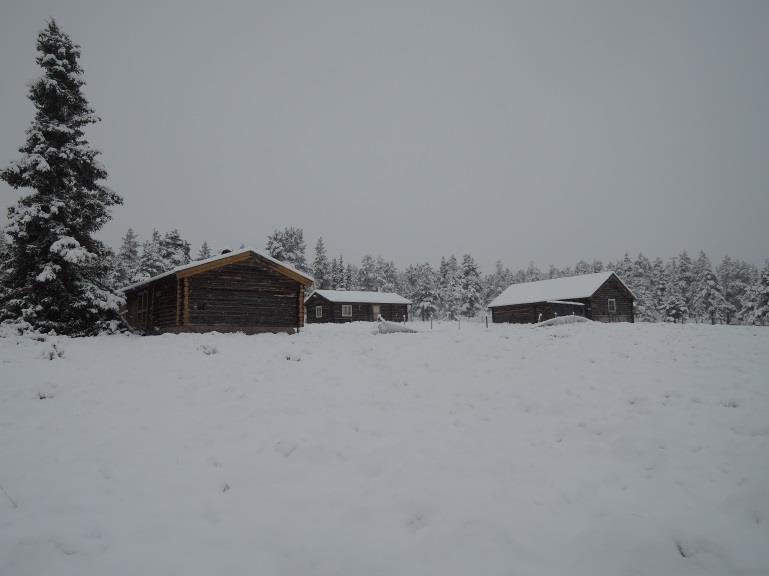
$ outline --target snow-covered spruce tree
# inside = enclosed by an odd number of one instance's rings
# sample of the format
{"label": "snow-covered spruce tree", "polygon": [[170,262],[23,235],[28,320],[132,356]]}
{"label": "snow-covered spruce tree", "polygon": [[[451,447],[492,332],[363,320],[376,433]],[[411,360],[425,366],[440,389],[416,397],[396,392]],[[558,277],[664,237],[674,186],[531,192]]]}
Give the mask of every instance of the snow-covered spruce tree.
{"label": "snow-covered spruce tree", "polygon": [[655,310],[653,301],[653,297],[654,288],[652,284],[652,266],[650,261],[640,252],[632,266],[630,274],[626,276],[625,280],[636,296],[635,311],[637,319],[643,321],[655,321]]}
{"label": "snow-covered spruce tree", "polygon": [[452,320],[456,320],[459,314],[462,303],[462,293],[459,266],[457,259],[453,254],[449,259],[442,258],[439,273],[439,294],[440,300],[439,309],[443,317]]}
{"label": "snow-covered spruce tree", "polygon": [[461,305],[461,314],[467,317],[474,317],[484,308],[480,271],[477,264],[470,254],[464,254],[460,272],[460,280],[462,304]]}
{"label": "snow-covered spruce tree", "polygon": [[[558,268],[551,264],[548,269],[547,273],[545,275],[545,279],[553,279],[558,278],[564,275]],[[534,266],[531,262],[530,267]]]}
{"label": "snow-covered spruce tree", "polygon": [[139,270],[140,257],[138,236],[134,232],[132,228],[129,228],[124,236],[122,240],[120,249],[116,258],[116,282],[119,288],[130,284],[137,275]]}
{"label": "snow-covered spruce tree", "polygon": [[489,303],[510,285],[513,283],[513,275],[509,268],[504,268],[501,260],[497,260],[495,266],[495,271],[485,277],[483,285],[483,298],[484,302]]}
{"label": "snow-covered spruce tree", "polygon": [[688,314],[688,307],[684,296],[681,289],[682,283],[678,276],[678,268],[676,258],[671,259],[666,267],[666,274],[667,282],[663,307],[664,318],[668,321],[676,322],[681,321],[683,323]]}
{"label": "snow-covered spruce tree", "polygon": [[756,268],[752,265],[740,260],[725,256],[721,263],[717,268],[716,272],[724,292],[724,296],[730,305],[730,309],[727,310],[726,322],[730,324],[733,319],[742,317],[742,307],[746,300],[745,297],[751,286],[755,284],[758,276]]}
{"label": "snow-covered spruce tree", "polygon": [[178,230],[174,229],[163,236],[160,243],[161,257],[168,263],[166,268],[172,269],[178,266],[186,265],[191,262],[191,254],[190,256],[191,247],[189,243],[182,238]]}
{"label": "snow-covered spruce tree", "polygon": [[654,320],[658,321],[666,319],[665,303],[668,281],[666,277],[665,268],[662,259],[658,257],[654,261],[651,272],[652,300],[652,304],[654,312]]}
{"label": "snow-covered spruce tree", "polygon": [[373,257],[369,255],[366,255],[362,258],[360,267],[357,274],[357,284],[360,290],[373,291],[377,291],[378,287],[377,283],[376,268],[376,262]]}
{"label": "snow-covered spruce tree", "polygon": [[741,314],[744,321],[754,324],[766,324],[769,320],[769,262],[768,260],[761,273],[757,282],[749,288],[744,298],[743,308]]}
{"label": "snow-covered spruce tree", "polygon": [[351,264],[347,264],[344,269],[344,290],[362,290],[363,288],[357,283],[357,279],[359,275],[359,271],[356,266]]}
{"label": "snow-covered spruce tree", "polygon": [[[9,262],[10,254],[10,246],[4,228],[0,226],[0,307],[2,307],[4,300],[4,295],[6,284],[5,279],[7,266]],[[3,314],[2,308],[0,308],[0,319]]]}
{"label": "snow-covered spruce tree", "polygon": [[19,149],[23,157],[0,173],[0,177],[13,188],[31,189],[32,193],[23,197],[8,212],[9,222],[8,233],[12,240],[9,266],[2,306],[3,319],[25,321],[35,329],[73,335],[94,334],[117,319],[121,300],[107,285],[109,268],[104,245],[92,236],[110,219],[110,208],[123,202],[120,197],[101,183],[108,173],[97,160],[98,151],[90,147],[84,136],[84,127],[99,120],[83,95],[83,71],[79,64],[80,48],[51,20],[37,38],[38,62],[44,75],[30,86],[29,96],[35,107],[35,117],[27,133],[26,143]]}
{"label": "snow-covered spruce tree", "polygon": [[302,228],[288,227],[283,230],[275,230],[268,238],[266,247],[268,252],[272,257],[289,264],[304,272],[308,271],[305,254],[306,250],[306,246],[303,237],[303,232]]}
{"label": "snow-covered spruce tree", "polygon": [[693,299],[693,305],[698,316],[708,318],[712,324],[716,324],[716,320],[723,321],[726,317],[727,310],[731,309],[731,305],[726,301],[719,281],[712,269],[708,260],[706,267],[704,265],[700,271],[700,276],[697,281],[697,289]]}
{"label": "snow-covered spruce tree", "polygon": [[331,271],[324,243],[322,237],[319,237],[315,247],[315,257],[313,263],[312,270],[315,282],[315,288],[320,289],[326,289],[330,287],[331,283]]}
{"label": "snow-covered spruce tree", "polygon": [[530,261],[529,265],[525,272],[526,282],[530,282],[542,280],[544,277],[540,270],[533,261]]}
{"label": "snow-covered spruce tree", "polygon": [[588,274],[593,272],[593,267],[589,263],[584,260],[580,260],[574,267],[574,274],[579,275]]}
{"label": "snow-covered spruce tree", "polygon": [[694,265],[686,250],[684,250],[679,256],[676,262],[676,276],[679,286],[680,292],[686,303],[687,310],[686,317],[691,313],[691,303],[693,295],[695,278],[693,269]]}
{"label": "snow-covered spruce tree", "polygon": [[424,321],[426,321],[435,316],[437,309],[437,278],[435,273],[428,263],[414,266],[411,271],[411,280],[410,282],[414,284],[413,291],[409,296],[413,303],[414,310],[414,314]]}
{"label": "snow-covered spruce tree", "polygon": [[400,289],[397,269],[393,261],[386,261],[380,256],[376,258],[375,267],[375,280],[376,290],[384,292],[399,292]]}
{"label": "snow-covered spruce tree", "polygon": [[204,260],[212,257],[213,255],[206,241],[204,241],[201,246],[197,256],[196,260]]}
{"label": "snow-covered spruce tree", "polygon": [[168,271],[173,267],[163,256],[163,238],[157,230],[153,230],[152,234],[150,239],[143,242],[138,271],[135,277],[131,281],[142,281]]}
{"label": "snow-covered spruce tree", "polygon": [[341,256],[338,258],[333,258],[331,263],[330,270],[329,289],[343,289],[344,283],[344,270],[343,257]]}

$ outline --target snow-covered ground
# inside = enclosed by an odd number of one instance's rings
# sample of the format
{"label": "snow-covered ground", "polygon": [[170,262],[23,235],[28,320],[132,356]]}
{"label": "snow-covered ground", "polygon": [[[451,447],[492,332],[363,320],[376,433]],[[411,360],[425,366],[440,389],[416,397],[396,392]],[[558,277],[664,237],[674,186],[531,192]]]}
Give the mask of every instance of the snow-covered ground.
{"label": "snow-covered ground", "polygon": [[0,575],[177,575],[382,575],[470,574],[603,575],[769,574],[769,329],[697,325],[569,325],[544,328],[442,324],[431,331],[417,322],[418,334],[372,334],[372,325],[312,326],[298,335],[197,335],[34,340],[6,335],[0,342]]}

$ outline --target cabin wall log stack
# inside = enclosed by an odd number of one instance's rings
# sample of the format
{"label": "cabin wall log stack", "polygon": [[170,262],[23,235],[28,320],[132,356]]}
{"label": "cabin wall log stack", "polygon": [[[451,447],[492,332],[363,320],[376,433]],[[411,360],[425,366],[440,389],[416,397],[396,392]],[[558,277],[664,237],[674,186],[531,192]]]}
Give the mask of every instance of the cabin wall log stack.
{"label": "cabin wall log stack", "polygon": [[[378,320],[374,311],[375,304],[367,303],[354,303],[332,302],[316,293],[309,298],[305,305],[307,312],[307,323],[325,323],[368,322]],[[408,304],[379,304],[379,314],[386,320],[400,322],[408,318]],[[352,316],[342,316],[342,306],[352,306]],[[322,316],[317,318],[316,307],[322,307]]]}
{"label": "cabin wall log stack", "polygon": [[[176,273],[126,293],[126,320],[135,328],[149,333],[172,332],[242,331],[247,333],[266,332],[292,332],[303,325],[304,307],[304,284],[296,279],[296,273],[289,276],[274,263],[253,253],[237,255],[216,266],[210,264]],[[139,310],[142,294],[151,301],[151,311],[146,322],[140,320]]]}
{"label": "cabin wall log stack", "polygon": [[[551,319],[557,316],[574,315],[583,316],[592,320],[604,322],[634,322],[633,296],[615,276],[611,275],[589,298],[570,298],[566,301],[582,304],[576,306],[554,302],[535,302],[504,306],[491,307],[492,321],[496,323],[534,323]],[[614,299],[616,308],[614,312],[609,312],[609,299]]]}

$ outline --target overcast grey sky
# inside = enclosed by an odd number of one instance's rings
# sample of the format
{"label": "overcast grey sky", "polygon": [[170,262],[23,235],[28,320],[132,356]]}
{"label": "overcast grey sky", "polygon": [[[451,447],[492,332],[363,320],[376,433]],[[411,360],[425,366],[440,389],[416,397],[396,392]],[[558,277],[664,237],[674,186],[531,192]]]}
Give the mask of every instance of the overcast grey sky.
{"label": "overcast grey sky", "polygon": [[[760,264],[769,254],[769,11],[768,1],[511,2],[386,1],[376,2],[140,2],[3,0],[0,6],[0,165],[15,159],[33,113],[26,86],[39,72],[34,62],[36,33],[52,15],[81,47],[87,95],[103,122],[87,132],[91,143],[102,150],[110,184],[126,201],[100,236],[115,246],[130,225],[142,236],[177,227],[196,249],[204,239],[215,248],[245,244],[261,248],[272,229],[290,225],[303,227],[310,257],[316,238],[323,235],[330,253],[356,262],[364,253],[380,254],[403,265],[470,251],[488,271],[497,258],[512,267],[574,264],[579,258],[617,259],[626,251],[666,257],[683,250],[705,249],[715,260],[728,253]],[[0,182],[0,209],[16,201],[18,193]]]}

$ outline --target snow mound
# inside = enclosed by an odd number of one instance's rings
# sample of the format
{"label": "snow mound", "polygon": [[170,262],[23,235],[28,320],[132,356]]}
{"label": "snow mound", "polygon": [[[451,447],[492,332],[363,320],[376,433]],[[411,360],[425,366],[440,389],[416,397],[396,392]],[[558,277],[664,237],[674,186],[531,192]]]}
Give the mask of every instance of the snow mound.
{"label": "snow mound", "polygon": [[584,323],[588,323],[593,322],[585,317],[574,315],[570,315],[568,316],[562,316],[543,321],[534,325],[534,327],[542,327],[564,325],[571,324]]}
{"label": "snow mound", "polygon": [[416,330],[405,325],[385,320],[380,316],[377,323],[377,327],[376,332],[381,334],[394,333],[416,333]]}

